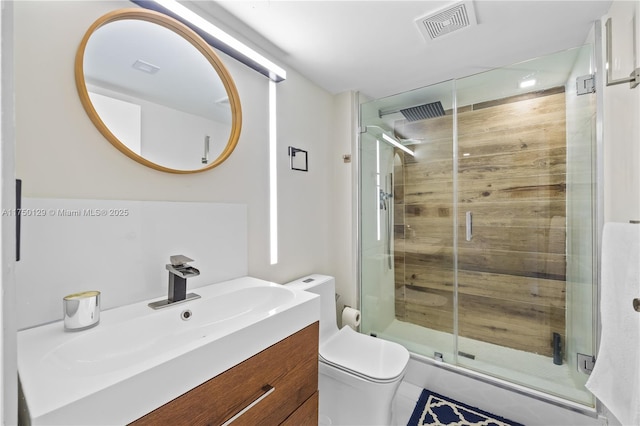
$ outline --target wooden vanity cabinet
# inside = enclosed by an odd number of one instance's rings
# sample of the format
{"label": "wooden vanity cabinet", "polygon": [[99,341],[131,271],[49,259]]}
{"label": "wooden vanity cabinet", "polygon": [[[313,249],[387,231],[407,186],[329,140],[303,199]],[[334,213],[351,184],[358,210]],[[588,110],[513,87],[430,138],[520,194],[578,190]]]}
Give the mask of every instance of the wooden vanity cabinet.
{"label": "wooden vanity cabinet", "polygon": [[142,417],[130,424],[135,426],[182,425],[221,425],[240,412],[244,412],[233,421],[233,426],[252,425],[278,425],[297,426],[318,424],[318,337],[319,327],[317,322],[279,342]]}

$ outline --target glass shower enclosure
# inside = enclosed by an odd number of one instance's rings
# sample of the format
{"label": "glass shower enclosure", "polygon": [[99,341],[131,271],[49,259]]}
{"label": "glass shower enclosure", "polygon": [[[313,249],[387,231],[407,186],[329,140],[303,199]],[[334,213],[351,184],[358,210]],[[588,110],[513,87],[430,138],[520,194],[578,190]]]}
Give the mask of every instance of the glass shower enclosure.
{"label": "glass shower enclosure", "polygon": [[591,407],[595,400],[583,386],[588,377],[580,361],[595,354],[595,309],[597,281],[596,168],[596,96],[589,87],[593,72],[593,46],[586,46],[364,103],[360,107],[360,300],[362,315],[361,332],[401,343],[413,353]]}

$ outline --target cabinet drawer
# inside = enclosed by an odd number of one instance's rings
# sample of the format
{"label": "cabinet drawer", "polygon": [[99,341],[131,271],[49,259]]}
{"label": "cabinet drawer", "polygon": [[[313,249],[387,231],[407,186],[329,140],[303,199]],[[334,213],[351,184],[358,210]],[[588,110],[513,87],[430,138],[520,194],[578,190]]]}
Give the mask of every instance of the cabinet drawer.
{"label": "cabinet drawer", "polygon": [[318,369],[318,323],[316,322],[259,353],[135,421],[131,425],[220,425],[264,395],[269,387],[274,388],[270,392],[233,422],[234,426],[262,424],[276,425],[282,422],[317,391]]}
{"label": "cabinet drawer", "polygon": [[284,421],[280,426],[318,426],[319,393],[317,391],[301,406]]}

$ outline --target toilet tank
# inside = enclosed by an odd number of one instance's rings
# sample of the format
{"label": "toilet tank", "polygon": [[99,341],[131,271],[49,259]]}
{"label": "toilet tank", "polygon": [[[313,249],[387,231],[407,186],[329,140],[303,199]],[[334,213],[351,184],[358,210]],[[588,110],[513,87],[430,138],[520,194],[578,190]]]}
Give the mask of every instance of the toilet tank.
{"label": "toilet tank", "polygon": [[321,309],[320,316],[320,342],[326,341],[330,337],[338,332],[337,323],[336,297],[335,290],[335,277],[317,274],[311,274],[285,284],[288,287],[311,292],[320,296]]}

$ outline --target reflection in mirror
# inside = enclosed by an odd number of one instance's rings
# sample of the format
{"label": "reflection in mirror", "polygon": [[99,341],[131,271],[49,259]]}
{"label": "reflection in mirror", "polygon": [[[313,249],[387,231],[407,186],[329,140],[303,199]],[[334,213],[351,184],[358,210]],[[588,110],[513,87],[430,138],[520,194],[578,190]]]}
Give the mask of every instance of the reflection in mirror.
{"label": "reflection in mirror", "polygon": [[215,53],[202,39],[181,23],[158,13],[146,10],[128,9],[106,15],[95,23],[87,33],[76,58],[76,80],[81,99],[92,120],[107,139],[128,156],[146,165],[160,170],[178,173],[189,173],[210,169],[225,160],[234,148],[239,136],[241,116],[237,92],[231,78]]}

